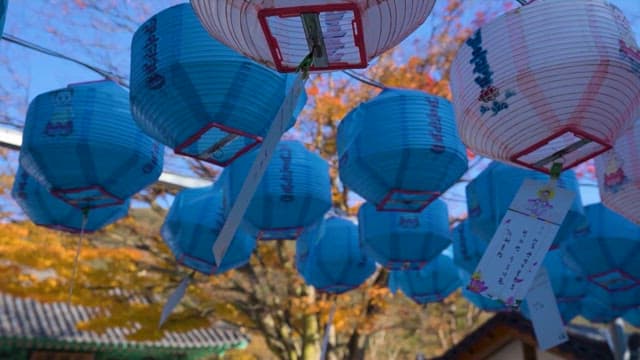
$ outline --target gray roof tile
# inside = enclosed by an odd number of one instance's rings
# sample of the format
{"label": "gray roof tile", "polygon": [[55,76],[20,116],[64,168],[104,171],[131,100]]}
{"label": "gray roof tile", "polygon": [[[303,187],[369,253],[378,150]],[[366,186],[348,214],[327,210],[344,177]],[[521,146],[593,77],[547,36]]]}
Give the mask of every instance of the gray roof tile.
{"label": "gray roof tile", "polygon": [[92,308],[64,303],[41,303],[32,299],[26,299],[0,293],[0,337],[5,337],[29,339],[47,339],[73,343],[93,343],[97,345],[104,345],[152,347],[192,349],[225,346],[234,347],[248,340],[248,337],[229,325],[225,325],[219,328],[197,329],[183,333],[167,332],[162,340],[155,341],[134,342],[126,339],[126,335],[131,333],[131,329],[114,327],[101,334],[89,331],[81,331],[76,329],[76,323],[88,320],[98,312]]}

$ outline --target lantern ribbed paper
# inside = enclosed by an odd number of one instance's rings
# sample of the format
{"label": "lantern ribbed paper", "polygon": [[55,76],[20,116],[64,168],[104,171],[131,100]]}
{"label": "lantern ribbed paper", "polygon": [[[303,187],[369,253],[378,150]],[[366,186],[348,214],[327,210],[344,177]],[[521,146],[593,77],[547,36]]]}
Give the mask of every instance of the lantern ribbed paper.
{"label": "lantern ribbed paper", "polygon": [[[327,162],[316,154],[307,150],[303,144],[297,141],[284,140],[280,142],[275,149],[274,154],[244,216],[244,226],[261,240],[295,240],[305,228],[319,222],[330,208],[332,203],[329,170]],[[223,189],[228,198],[225,202],[227,210],[234,204],[258,152],[254,151],[239,159],[224,171]]]}
{"label": "lantern ribbed paper", "polygon": [[389,289],[393,292],[400,290],[408,297],[420,304],[424,304],[428,303],[441,301],[458,288],[461,284],[458,271],[450,257],[445,255],[440,255],[420,270],[392,271],[389,278]]}
{"label": "lantern ribbed paper", "polygon": [[358,287],[373,274],[376,268],[374,261],[368,257],[359,244],[357,226],[348,220],[336,217],[330,217],[321,224],[305,231],[297,242],[296,254],[296,261],[298,270],[307,283],[322,291],[332,293],[342,293]]}
{"label": "lantern ribbed paper", "polygon": [[452,106],[447,100],[418,91],[389,89],[384,91],[374,99],[360,105],[349,113],[339,125],[337,137],[338,153],[340,160],[340,179],[344,184],[381,210],[419,212],[456,182],[463,175],[467,168],[467,160],[465,148],[457,135]]}
{"label": "lantern ribbed paper", "polygon": [[6,16],[6,12],[8,7],[8,0],[0,0],[0,37],[2,34]]}
{"label": "lantern ribbed paper", "polygon": [[473,273],[488,246],[488,241],[483,240],[476,236],[470,229],[468,220],[465,220],[453,229],[453,258],[456,265],[468,273]]}
{"label": "lantern ribbed paper", "polygon": [[[473,180],[467,186],[466,191],[469,216],[468,220],[471,230],[478,236],[486,241],[490,241],[507,211],[512,201],[524,180],[528,178],[545,182],[549,182],[549,176],[538,172],[508,165],[494,161]],[[567,170],[562,173],[557,184],[562,188],[570,190],[576,194],[573,203],[552,244],[552,248],[556,248],[563,242],[570,239],[579,225],[585,221],[584,212],[580,195],[578,181],[573,171]]]}
{"label": "lantern ribbed paper", "polygon": [[[27,174],[20,166],[16,173],[11,195],[25,213],[35,224],[46,227],[67,232],[78,233],[82,231],[83,219],[82,210],[68,204],[53,195],[35,179]],[[94,232],[126,216],[129,208],[129,199],[123,204],[100,208],[88,212],[84,232]]]}
{"label": "lantern ribbed paper", "polygon": [[[152,137],[174,149],[176,153],[224,166],[259,144],[273,121],[293,81],[293,76],[285,76],[252,61],[210,37],[202,27],[189,4],[181,4],[162,11],[143,24],[134,35],[132,45],[131,78],[131,101],[133,114],[140,127]],[[302,94],[288,127],[293,126],[296,117],[306,102],[306,94]]]}
{"label": "lantern ribbed paper", "polygon": [[70,204],[79,208],[95,208],[123,203],[136,193],[157,180],[161,174],[163,162],[163,146],[146,136],[136,125],[131,116],[128,93],[110,80],[69,85],[65,88],[38,95],[29,106],[26,119],[20,156],[20,163],[26,171],[54,194]]}
{"label": "lantern ribbed paper", "polygon": [[163,225],[161,230],[162,236],[179,263],[190,268],[208,275],[221,273],[241,266],[247,263],[256,245],[255,239],[241,229],[237,231],[221,264],[217,265],[212,252],[212,248],[225,221],[222,205],[222,192],[210,187],[183,190],[176,196]]}
{"label": "lantern ribbed paper", "polygon": [[[511,311],[511,308],[506,306],[503,302],[495,300],[490,299],[477,293],[470,291],[463,287],[462,290],[462,296],[466,299],[476,307],[484,311],[492,312]],[[468,284],[471,280],[471,275],[467,272],[463,270],[459,270],[460,278],[463,284]]]}
{"label": "lantern ribbed paper", "polygon": [[640,102],[640,57],[630,25],[620,10],[604,0],[558,0],[554,1],[537,1],[514,10],[481,27],[462,45],[451,66],[451,87],[459,132],[464,143],[477,154],[547,172],[555,160],[561,160],[565,169],[572,167],[608,149],[619,133],[633,121]]}
{"label": "lantern ribbed paper", "polygon": [[[636,224],[640,223],[640,117],[633,127],[627,130],[617,139],[613,148],[595,159],[596,171],[601,201],[609,208],[622,215]],[[640,61],[640,52],[638,52],[639,57]],[[638,68],[640,72],[640,63]]]}
{"label": "lantern ribbed paper", "polygon": [[373,204],[366,203],[361,206],[358,215],[358,219],[360,234],[360,240],[368,254],[379,264],[390,270],[418,270],[445,250],[451,243],[451,234],[449,228],[447,205],[442,200],[436,200],[420,213],[414,214],[378,211]]}
{"label": "lantern ribbed paper", "polygon": [[563,244],[563,250],[570,264],[580,267],[582,272],[592,284],[606,293],[610,293],[618,307],[623,308],[640,305],[640,262],[637,258],[640,248],[640,228],[599,203],[585,207],[585,211],[589,224],[589,229],[582,234],[574,236],[571,241]]}
{"label": "lantern ribbed paper", "polygon": [[423,23],[433,8],[435,0],[387,0],[381,1],[355,0],[270,0],[250,3],[245,0],[191,0],[194,9],[205,27],[213,37],[253,59],[284,72],[294,71],[303,58],[313,49],[316,59],[312,70],[329,70],[366,67],[370,59],[397,45]]}

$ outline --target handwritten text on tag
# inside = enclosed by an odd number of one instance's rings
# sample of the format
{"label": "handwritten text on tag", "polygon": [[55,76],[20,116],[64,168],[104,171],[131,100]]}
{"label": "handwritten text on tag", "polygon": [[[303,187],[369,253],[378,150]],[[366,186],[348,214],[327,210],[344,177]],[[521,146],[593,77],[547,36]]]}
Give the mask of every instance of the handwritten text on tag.
{"label": "handwritten text on tag", "polygon": [[492,299],[498,299],[510,306],[517,306],[526,295],[558,230],[571,206],[575,194],[569,191],[542,182],[526,179],[516,195],[479,263],[468,287],[472,291]]}

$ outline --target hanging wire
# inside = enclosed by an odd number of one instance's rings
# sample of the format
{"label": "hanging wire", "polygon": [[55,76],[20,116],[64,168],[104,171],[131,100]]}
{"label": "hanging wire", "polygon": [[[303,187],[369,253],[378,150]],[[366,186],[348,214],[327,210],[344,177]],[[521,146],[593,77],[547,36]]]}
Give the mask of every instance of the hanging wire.
{"label": "hanging wire", "polygon": [[365,84],[382,89],[387,89],[387,86],[379,82],[369,78],[361,74],[355,72],[351,70],[343,70],[343,73],[356,80]]}
{"label": "hanging wire", "polygon": [[[51,56],[72,62],[92,71],[104,77],[105,78],[113,81],[124,87],[129,88],[129,85],[124,77],[74,58],[36,44],[9,34],[4,33],[0,38],[6,41],[50,56]],[[382,89],[387,89],[387,86],[379,82],[351,70],[343,70],[343,73],[356,80],[365,84]],[[522,3],[525,0],[517,0]]]}
{"label": "hanging wire", "polygon": [[71,57],[50,49],[41,46],[9,34],[4,34],[0,37],[6,41],[32,50],[38,52],[72,62],[88,69],[104,77],[105,78],[115,82],[124,87],[128,88],[129,86],[125,78],[121,76]]}

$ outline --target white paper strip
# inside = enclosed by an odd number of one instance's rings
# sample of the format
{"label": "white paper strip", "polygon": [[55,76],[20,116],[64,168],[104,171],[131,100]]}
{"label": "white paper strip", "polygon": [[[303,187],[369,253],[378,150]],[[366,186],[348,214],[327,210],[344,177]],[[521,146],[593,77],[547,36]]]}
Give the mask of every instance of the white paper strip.
{"label": "white paper strip", "polygon": [[545,268],[541,266],[526,297],[527,304],[531,321],[533,326],[539,349],[546,350],[564,342],[568,341],[568,337],[547,272]]}
{"label": "white paper strip", "polygon": [[473,291],[491,299],[498,299],[510,306],[517,306],[525,297],[558,230],[571,206],[575,194],[567,190],[559,188],[547,183],[526,179],[516,195],[474,273],[468,288]]}
{"label": "white paper strip", "polygon": [[333,324],[333,321],[336,310],[336,303],[334,302],[330,311],[327,322],[324,335],[321,346],[321,351],[320,360],[325,360],[328,348],[329,338],[331,332],[331,328]]}
{"label": "white paper strip", "polygon": [[304,88],[306,81],[302,74],[298,74],[291,88],[279,110],[266,136],[263,140],[255,160],[240,191],[214,244],[212,250],[215,258],[216,264],[221,264],[223,258],[256,190],[256,189],[264,174],[275,149],[282,135],[286,130],[288,124],[298,103],[299,98]]}
{"label": "white paper strip", "polygon": [[159,329],[163,325],[169,316],[184,296],[187,288],[193,276],[193,274],[185,277],[174,291],[169,297],[163,308],[160,319],[159,324]]}

